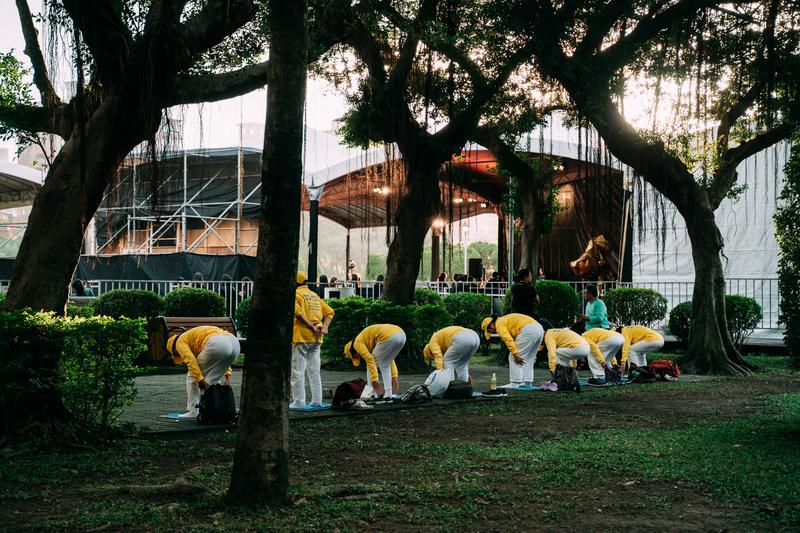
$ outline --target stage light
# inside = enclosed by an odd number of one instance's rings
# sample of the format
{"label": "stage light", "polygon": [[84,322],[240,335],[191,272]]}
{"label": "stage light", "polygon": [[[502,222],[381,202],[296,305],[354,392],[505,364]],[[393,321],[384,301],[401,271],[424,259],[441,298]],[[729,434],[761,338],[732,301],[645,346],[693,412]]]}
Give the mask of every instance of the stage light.
{"label": "stage light", "polygon": [[463,202],[463,199],[461,198],[454,198],[453,201],[454,204],[459,204]]}
{"label": "stage light", "polygon": [[434,219],[433,224],[432,222],[432,227],[435,228],[439,229],[444,227],[445,225],[445,221],[441,219]]}
{"label": "stage light", "polygon": [[485,208],[487,207],[487,203],[485,202],[481,202],[480,205],[481,208]]}
{"label": "stage light", "polygon": [[387,195],[388,195],[391,189],[387,186],[382,186],[384,187],[377,187],[373,188],[373,192],[378,194]]}

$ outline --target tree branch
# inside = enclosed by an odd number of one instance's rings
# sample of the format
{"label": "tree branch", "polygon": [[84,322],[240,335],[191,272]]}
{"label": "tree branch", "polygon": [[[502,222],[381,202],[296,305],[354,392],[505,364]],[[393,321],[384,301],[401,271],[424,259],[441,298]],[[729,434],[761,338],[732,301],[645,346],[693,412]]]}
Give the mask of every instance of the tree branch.
{"label": "tree branch", "polygon": [[72,121],[66,105],[62,104],[54,108],[49,108],[30,105],[19,104],[10,106],[0,106],[0,123],[11,129],[27,132],[32,134],[43,133],[57,134],[63,138],[68,138],[72,128]]}
{"label": "tree branch", "polygon": [[736,169],[742,161],[775,144],[790,137],[794,129],[790,122],[785,122],[773,128],[761,133],[739,145],[726,151],[721,159],[712,184],[708,189],[709,199],[714,209],[718,207],[736,181],[738,176]]}
{"label": "tree branch", "polygon": [[269,73],[269,62],[265,61],[254,65],[249,65],[233,71],[215,74],[199,75],[182,75],[177,77],[175,84],[175,90],[170,93],[171,100],[165,103],[165,106],[183,105],[197,103],[218,101],[239,96],[264,87],[268,83]]}
{"label": "tree branch", "polygon": [[406,39],[402,47],[396,64],[389,77],[388,88],[390,92],[397,92],[407,83],[410,71],[413,66],[420,40],[419,34],[421,25],[422,26],[435,18],[439,0],[422,0],[417,16],[412,24],[403,24],[408,28]]}
{"label": "tree branch", "polygon": [[30,58],[33,68],[33,81],[40,93],[41,97],[41,102],[47,109],[61,104],[62,102],[53,87],[39,43],[38,38],[38,34],[33,22],[32,16],[28,5],[27,0],[16,0],[16,3],[25,44],[24,52]]}
{"label": "tree branch", "polygon": [[63,4],[68,13],[83,35],[83,40],[89,48],[98,71],[98,76],[102,83],[108,86],[114,86],[122,82],[125,66],[132,52],[133,40],[131,33],[123,21],[118,11],[119,3],[105,0],[63,0]]}
{"label": "tree branch", "polygon": [[151,0],[151,5],[146,17],[144,34],[149,35],[153,33],[157,27],[170,26],[177,24],[188,0]]}
{"label": "tree branch", "polygon": [[208,0],[200,11],[182,24],[178,31],[179,36],[189,50],[192,57],[211,49],[249,21],[253,19],[257,11],[253,0]]}
{"label": "tree branch", "polygon": [[475,141],[488,148],[492,153],[501,165],[517,177],[527,180],[534,188],[542,188],[547,184],[543,173],[537,173],[528,163],[518,156],[514,148],[510,146],[502,140],[502,130],[497,126],[482,126],[477,128],[473,137]]}
{"label": "tree branch", "polygon": [[717,130],[717,143],[718,147],[717,151],[719,156],[722,156],[728,149],[730,130],[736,122],[747,110],[753,103],[763,87],[764,82],[763,78],[759,77],[758,81],[735,103],[722,115]]}
{"label": "tree branch", "polygon": [[576,48],[575,56],[589,57],[599,48],[607,34],[625,11],[632,8],[630,0],[612,0],[598,14],[592,17],[589,21],[588,27],[583,38]]}

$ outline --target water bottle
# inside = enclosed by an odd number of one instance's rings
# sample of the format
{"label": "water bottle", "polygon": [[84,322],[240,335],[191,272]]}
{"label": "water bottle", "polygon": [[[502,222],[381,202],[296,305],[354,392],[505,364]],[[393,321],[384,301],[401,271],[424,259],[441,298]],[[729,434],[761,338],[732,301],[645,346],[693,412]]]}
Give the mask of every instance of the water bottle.
{"label": "water bottle", "polygon": [[496,373],[493,373],[490,383],[490,390],[496,390],[497,382],[496,377]]}

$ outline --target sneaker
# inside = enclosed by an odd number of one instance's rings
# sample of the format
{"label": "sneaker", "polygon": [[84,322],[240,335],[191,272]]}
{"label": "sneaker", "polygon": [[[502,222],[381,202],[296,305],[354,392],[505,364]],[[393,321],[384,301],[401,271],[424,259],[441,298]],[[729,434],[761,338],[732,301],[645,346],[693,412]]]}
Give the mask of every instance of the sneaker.
{"label": "sneaker", "polygon": [[305,407],[306,407],[304,402],[294,401],[289,404],[289,408],[292,409],[305,409]]}
{"label": "sneaker", "polygon": [[192,410],[178,416],[179,419],[196,419],[198,416],[199,412],[196,410]]}
{"label": "sneaker", "polygon": [[362,400],[358,399],[360,400],[355,400],[352,406],[353,409],[372,409],[373,407]]}
{"label": "sneaker", "polygon": [[606,380],[603,378],[595,378],[593,377],[588,380],[588,385],[593,386],[606,386],[607,384]]}

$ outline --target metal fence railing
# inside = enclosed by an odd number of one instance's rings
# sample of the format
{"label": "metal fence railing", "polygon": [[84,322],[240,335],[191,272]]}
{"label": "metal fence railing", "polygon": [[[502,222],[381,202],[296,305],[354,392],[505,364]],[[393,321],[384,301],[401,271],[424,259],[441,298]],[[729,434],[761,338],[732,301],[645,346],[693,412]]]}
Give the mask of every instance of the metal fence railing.
{"label": "metal fence railing", "polygon": [[[244,299],[252,295],[252,281],[197,281],[175,280],[88,280],[83,283],[97,296],[114,289],[140,289],[153,291],[163,296],[178,288],[187,287],[200,287],[219,293],[224,298],[230,316],[235,316],[236,305]],[[753,298],[762,306],[763,318],[758,327],[762,329],[781,329],[779,322],[779,308],[780,298],[777,278],[728,278],[726,282],[727,294],[737,294]],[[652,289],[664,295],[668,302],[668,314],[678,303],[691,300],[695,282],[687,281],[654,281],[650,282],[604,282],[602,290],[620,287],[635,287]],[[444,295],[456,292],[475,292],[490,295],[496,302],[496,309],[511,284],[505,282],[437,282],[417,281],[417,288],[427,288]],[[340,281],[333,285],[310,285],[313,289],[325,294],[325,288],[338,289],[347,288],[344,292],[371,299],[381,298],[384,283],[372,280],[361,281]],[[597,283],[587,282],[568,282],[580,295],[582,309],[585,303],[583,292],[586,287]],[[0,292],[7,292],[9,281],[0,279]],[[658,323],[655,327],[665,327],[668,318]]]}

